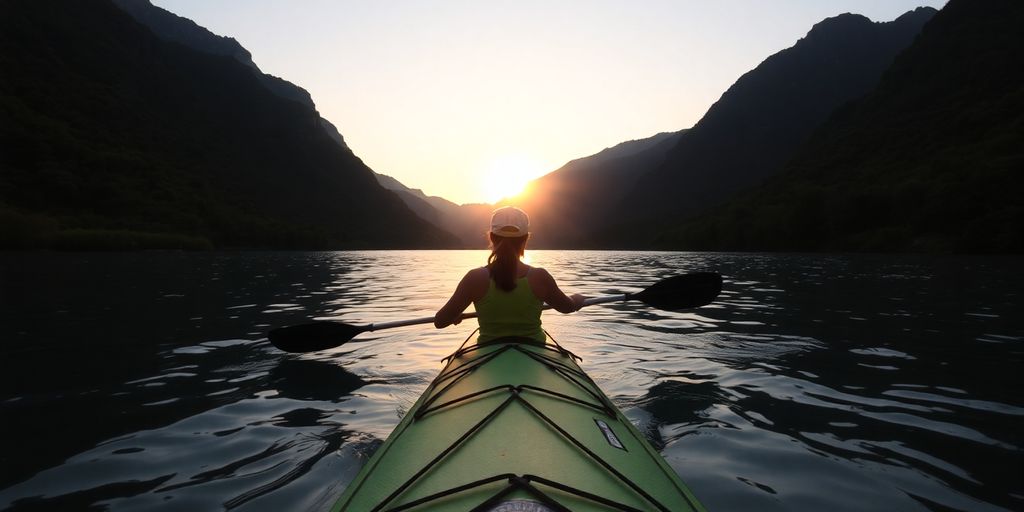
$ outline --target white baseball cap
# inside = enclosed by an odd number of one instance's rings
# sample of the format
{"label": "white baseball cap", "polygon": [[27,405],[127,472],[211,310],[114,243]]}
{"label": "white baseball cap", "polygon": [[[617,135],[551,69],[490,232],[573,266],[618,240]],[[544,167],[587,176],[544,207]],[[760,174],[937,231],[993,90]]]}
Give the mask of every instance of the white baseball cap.
{"label": "white baseball cap", "polygon": [[527,214],[522,210],[518,208],[507,206],[494,211],[492,215],[490,232],[496,235],[504,237],[519,237],[529,234],[529,219]]}

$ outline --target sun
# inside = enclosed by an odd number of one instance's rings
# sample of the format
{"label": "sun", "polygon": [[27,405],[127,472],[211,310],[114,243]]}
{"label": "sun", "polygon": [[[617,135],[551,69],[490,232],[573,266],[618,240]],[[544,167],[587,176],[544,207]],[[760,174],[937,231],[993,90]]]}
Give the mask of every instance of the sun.
{"label": "sun", "polygon": [[507,155],[495,159],[487,165],[482,174],[480,180],[481,194],[484,200],[490,203],[495,203],[504,198],[511,198],[522,194],[528,183],[546,172],[546,167],[540,162],[524,155]]}

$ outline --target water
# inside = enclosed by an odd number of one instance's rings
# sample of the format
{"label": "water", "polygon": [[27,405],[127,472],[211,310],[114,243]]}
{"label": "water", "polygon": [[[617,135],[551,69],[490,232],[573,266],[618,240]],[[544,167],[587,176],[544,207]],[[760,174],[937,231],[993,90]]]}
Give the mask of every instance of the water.
{"label": "water", "polygon": [[[0,254],[0,380],[0,510],[302,510],[322,508],[332,502],[440,369],[439,359],[471,333],[473,321],[440,332],[427,326],[368,333],[330,352],[298,355],[279,353],[266,342],[266,329],[316,318],[362,323],[430,316],[444,302],[463,273],[486,258],[480,251],[271,253]],[[529,251],[531,262],[549,269],[566,289],[594,296],[638,290],[668,275],[715,269],[727,278],[718,302],[690,313],[668,313],[632,303],[590,307],[572,316],[546,312],[543,323],[556,339],[584,358],[583,367],[642,430],[710,510],[1024,510],[1024,396],[1020,369],[1024,356],[1024,276],[1019,258],[976,258]]]}

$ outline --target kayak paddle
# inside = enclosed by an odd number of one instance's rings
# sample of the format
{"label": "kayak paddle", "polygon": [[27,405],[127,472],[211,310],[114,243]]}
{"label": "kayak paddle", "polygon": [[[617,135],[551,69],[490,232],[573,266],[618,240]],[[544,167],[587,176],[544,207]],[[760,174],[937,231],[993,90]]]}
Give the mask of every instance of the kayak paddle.
{"label": "kayak paddle", "polygon": [[[637,293],[588,298],[584,301],[583,306],[631,300],[637,300],[655,308],[673,311],[700,307],[713,301],[721,291],[722,279],[720,274],[711,272],[702,272],[675,276],[664,279]],[[333,348],[343,344],[361,333],[406,326],[434,323],[434,316],[421,318],[361,325],[355,325],[331,321],[321,321],[273,329],[268,334],[271,343],[280,350],[288,352],[311,352]],[[476,318],[477,312],[462,313],[461,319]],[[551,309],[546,304],[543,309]]]}

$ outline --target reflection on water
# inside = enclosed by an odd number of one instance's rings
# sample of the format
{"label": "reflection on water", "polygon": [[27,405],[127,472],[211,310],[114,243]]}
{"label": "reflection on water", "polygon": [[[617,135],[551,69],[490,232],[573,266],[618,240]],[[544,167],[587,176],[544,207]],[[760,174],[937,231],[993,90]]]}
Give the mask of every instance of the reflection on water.
{"label": "reflection on water", "polygon": [[318,401],[334,401],[351,394],[367,383],[363,379],[347,371],[343,367],[328,361],[296,359],[282,359],[270,373],[268,385],[277,390],[279,396],[295,400]]}
{"label": "reflection on water", "polygon": [[[332,502],[440,369],[440,360],[472,332],[473,321],[445,331],[415,327],[365,334],[336,349],[315,354],[282,354],[266,343],[267,328],[323,318],[359,324],[431,316],[466,270],[485,261],[482,251],[390,251],[382,252],[194,254],[0,254],[0,322],[3,326],[0,475],[0,509],[216,510],[319,509]],[[539,251],[529,253],[533,263],[548,268],[566,289],[594,296],[639,290],[661,278],[688,271],[716,270],[727,277],[720,301],[692,312],[663,312],[628,303],[590,307],[574,315],[545,314],[544,325],[555,338],[584,358],[583,366],[650,439],[711,510],[1024,510],[1022,363],[1024,283],[1018,259]]]}

